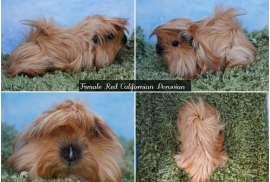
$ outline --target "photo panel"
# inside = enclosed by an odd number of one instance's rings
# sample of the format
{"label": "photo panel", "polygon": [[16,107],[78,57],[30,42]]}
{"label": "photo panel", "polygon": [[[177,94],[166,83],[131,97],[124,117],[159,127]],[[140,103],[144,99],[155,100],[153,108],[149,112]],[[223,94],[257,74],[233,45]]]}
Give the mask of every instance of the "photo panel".
{"label": "photo panel", "polygon": [[2,35],[1,50],[2,76],[1,83],[3,91],[79,91],[78,84],[80,80],[134,80],[134,1],[122,1],[106,0],[96,1],[92,0],[88,1],[84,0],[75,1],[69,0],[64,2],[51,0],[42,2],[30,0],[21,2],[17,1],[12,2],[5,0],[2,3]]}
{"label": "photo panel", "polygon": [[243,0],[237,1],[229,0],[225,2],[220,0],[216,1],[194,1],[174,0],[169,2],[160,0],[156,1],[152,0],[147,1],[137,0],[136,5],[136,80],[191,80],[191,91],[269,91],[269,30],[268,26],[269,18],[269,2],[260,0],[247,3]]}
{"label": "photo panel", "polygon": [[[69,179],[84,181],[134,181],[134,127],[135,111],[134,113],[135,98],[134,93],[2,93],[1,112],[1,128],[2,174],[1,179],[4,181],[21,181],[30,180],[36,178],[51,179],[55,179],[59,178],[59,181],[65,181]],[[12,171],[9,167],[13,167]]]}
{"label": "photo panel", "polygon": [[269,177],[269,169],[268,165],[269,159],[268,110],[268,95],[265,93],[141,93],[136,95],[136,140],[137,152],[136,177],[137,181],[179,181],[183,182],[194,181],[235,181],[268,181]]}

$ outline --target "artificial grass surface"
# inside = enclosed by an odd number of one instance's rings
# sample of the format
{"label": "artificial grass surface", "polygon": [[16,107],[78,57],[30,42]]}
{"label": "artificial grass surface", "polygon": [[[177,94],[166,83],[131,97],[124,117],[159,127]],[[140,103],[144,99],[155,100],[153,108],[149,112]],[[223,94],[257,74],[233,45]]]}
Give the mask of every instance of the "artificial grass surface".
{"label": "artificial grass surface", "polygon": [[[3,164],[3,163],[12,153],[12,143],[16,136],[17,132],[14,128],[15,127],[10,126],[7,124],[2,122],[1,125],[1,181],[4,182],[28,182],[32,181],[36,182],[45,182],[49,181],[58,182],[72,182],[72,180],[70,179],[64,179],[66,180],[61,179],[47,180],[39,178],[34,180],[31,180],[27,172],[23,172],[19,174],[14,173],[11,169],[6,168]],[[132,140],[127,140],[121,137],[120,136],[119,140],[125,150],[126,158],[125,164],[122,171],[122,182],[133,182],[134,180],[134,141]]]}
{"label": "artificial grass surface", "polygon": [[266,93],[186,93],[137,93],[136,116],[136,144],[138,149],[137,182],[175,182],[177,181],[186,182],[190,181],[186,172],[182,169],[177,168],[173,160],[172,155],[180,152],[178,147],[180,143],[176,138],[178,131],[175,123],[177,118],[180,107],[184,104],[186,100],[200,96],[212,106],[216,108],[220,113],[222,121],[226,123],[225,132],[224,150],[227,152],[229,159],[225,165],[217,168],[211,176],[210,182],[265,182],[269,180],[268,130],[266,112]]}
{"label": "artificial grass surface", "polygon": [[[259,53],[261,59],[249,65],[244,68],[240,66],[230,69],[226,69],[224,73],[220,72],[214,72],[213,70],[209,70],[201,76],[198,76],[191,81],[191,90],[194,91],[268,91],[269,85],[269,36],[268,29],[266,28],[259,31],[254,31],[246,34],[248,38],[253,44]],[[155,45],[144,41],[143,31],[141,27],[137,27],[136,32],[136,80],[167,80],[182,79],[173,77],[169,74],[168,70],[165,65],[163,65],[157,56],[155,52]]]}
{"label": "artificial grass surface", "polygon": [[[95,67],[91,72],[86,72],[84,71],[77,74],[72,74],[71,69],[64,72],[60,71],[56,71],[53,73],[46,73],[44,76],[31,78],[25,75],[17,76],[13,78],[5,74],[5,70],[1,69],[1,76],[2,78],[1,83],[2,91],[79,91],[79,80],[134,80],[134,32],[128,40],[126,45],[123,49],[119,51],[113,64],[104,68],[100,69],[97,74]],[[5,62],[9,55],[7,54],[1,54],[1,66]]]}

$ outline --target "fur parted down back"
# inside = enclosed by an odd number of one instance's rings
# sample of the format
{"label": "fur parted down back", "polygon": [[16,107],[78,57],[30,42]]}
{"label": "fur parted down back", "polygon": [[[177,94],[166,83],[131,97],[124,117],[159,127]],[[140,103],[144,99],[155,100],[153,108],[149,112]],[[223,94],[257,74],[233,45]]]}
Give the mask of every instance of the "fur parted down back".
{"label": "fur parted down back", "polygon": [[179,154],[174,155],[174,157],[176,164],[179,168],[183,168],[187,172],[188,172],[192,182],[205,182],[209,179],[212,172],[219,166],[224,164],[228,159],[225,152],[223,150],[223,144],[224,138],[223,131],[225,125],[220,123],[220,117],[218,112],[215,108],[211,107],[208,103],[204,102],[202,98],[197,99],[199,100],[190,100],[180,109],[177,121],[177,125],[179,132],[180,136],[176,138],[181,141],[180,150]]}

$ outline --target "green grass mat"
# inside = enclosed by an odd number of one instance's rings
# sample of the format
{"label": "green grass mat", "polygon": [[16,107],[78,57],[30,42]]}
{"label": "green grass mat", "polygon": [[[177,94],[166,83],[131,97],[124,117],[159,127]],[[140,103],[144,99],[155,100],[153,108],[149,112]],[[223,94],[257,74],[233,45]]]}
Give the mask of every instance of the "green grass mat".
{"label": "green grass mat", "polygon": [[[17,132],[14,128],[15,127],[10,126],[7,124],[2,122],[1,125],[1,177],[1,181],[4,182],[28,182],[32,181],[37,182],[44,182],[48,181],[59,182],[72,182],[72,180],[70,179],[64,179],[66,180],[59,179],[49,180],[39,179],[31,180],[27,172],[23,172],[19,174],[14,173],[3,165],[3,161],[5,161],[12,153],[12,143],[16,136]],[[124,167],[122,171],[122,182],[133,182],[134,180],[134,141],[132,140],[127,140],[121,137],[119,139],[125,151],[126,157],[126,162]]]}
{"label": "green grass mat", "polygon": [[[244,68],[239,66],[231,69],[226,69],[224,73],[220,72],[215,72],[212,70],[208,70],[203,76],[198,76],[192,80],[192,91],[268,91],[269,85],[269,36],[268,29],[265,28],[259,31],[254,31],[250,33],[246,33],[248,38],[254,45],[259,53],[261,59],[249,65]],[[182,79],[170,76],[167,68],[161,62],[158,58],[155,52],[155,45],[144,41],[143,31],[141,27],[137,27],[136,34],[136,78],[138,80],[163,80]]]}
{"label": "green grass mat", "polygon": [[[26,75],[22,76],[17,76],[13,78],[5,74],[5,72],[2,68],[1,75],[2,79],[1,81],[2,91],[79,91],[79,80],[134,80],[134,32],[129,39],[126,45],[118,54],[113,64],[104,68],[100,69],[97,74],[95,68],[90,72],[81,72],[77,74],[72,74],[71,69],[64,72],[60,71],[56,71],[53,73],[46,73],[43,77],[38,77],[30,78]],[[1,66],[5,62],[9,55],[7,54],[1,54]]]}
{"label": "green grass mat", "polygon": [[180,142],[174,137],[179,134],[176,125],[176,121],[180,107],[184,104],[186,100],[200,96],[211,105],[219,110],[222,121],[226,123],[225,134],[224,148],[228,155],[229,159],[227,163],[223,166],[218,167],[211,176],[210,182],[267,182],[269,179],[268,130],[266,112],[266,93],[200,93],[171,93],[156,94],[138,93],[136,97],[137,101],[136,110],[136,137],[138,150],[139,154],[137,172],[137,182],[175,182],[177,181],[186,182],[190,181],[186,172],[182,169],[177,168],[173,160],[172,155],[179,152],[179,147]]}

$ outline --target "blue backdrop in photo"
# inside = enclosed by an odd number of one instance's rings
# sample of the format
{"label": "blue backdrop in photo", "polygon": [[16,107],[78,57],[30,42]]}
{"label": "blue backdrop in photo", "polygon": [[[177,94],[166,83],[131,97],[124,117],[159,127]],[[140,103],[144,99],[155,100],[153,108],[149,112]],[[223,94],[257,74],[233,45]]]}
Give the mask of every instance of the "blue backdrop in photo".
{"label": "blue backdrop in photo", "polygon": [[118,136],[122,136],[128,139],[134,139],[134,98],[134,93],[2,93],[1,112],[2,121],[14,126],[18,131],[22,130],[24,125],[29,122],[33,121],[39,116],[54,106],[63,102],[67,99],[77,100],[86,103],[88,109],[92,110],[99,115],[102,116],[109,125],[115,132]]}

